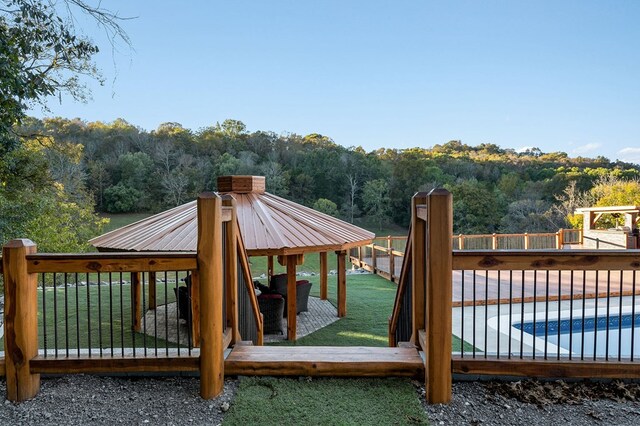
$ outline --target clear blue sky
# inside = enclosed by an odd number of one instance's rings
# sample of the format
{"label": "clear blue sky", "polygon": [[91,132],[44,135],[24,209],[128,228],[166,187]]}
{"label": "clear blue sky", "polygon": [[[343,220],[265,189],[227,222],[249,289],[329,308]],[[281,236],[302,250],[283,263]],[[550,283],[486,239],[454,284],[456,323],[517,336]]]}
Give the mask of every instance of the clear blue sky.
{"label": "clear blue sky", "polygon": [[571,154],[640,162],[640,1],[299,1],[103,1],[103,6],[137,18],[123,23],[133,42],[134,52],[124,48],[114,56],[94,26],[85,31],[105,47],[98,59],[108,84],[93,88],[93,100],[86,104],[51,100],[52,115],[89,120],[111,121],[119,116],[149,131],[163,122],[174,121],[194,130],[230,118],[242,120],[249,130],[324,134],[343,146],[363,146],[366,150],[433,146],[455,139],[471,145],[494,143],[506,148],[538,147],[544,151],[564,151]]}

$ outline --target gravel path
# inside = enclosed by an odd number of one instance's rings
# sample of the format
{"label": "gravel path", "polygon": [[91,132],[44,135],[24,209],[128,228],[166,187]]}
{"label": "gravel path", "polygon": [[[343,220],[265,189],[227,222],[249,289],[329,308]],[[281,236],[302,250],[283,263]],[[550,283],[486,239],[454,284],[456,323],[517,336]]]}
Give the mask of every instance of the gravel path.
{"label": "gravel path", "polygon": [[[616,425],[624,426],[640,425],[640,388],[638,384],[625,385],[620,382],[615,382],[604,385],[600,383],[574,383],[554,382],[540,383],[535,381],[509,382],[454,382],[452,403],[448,405],[425,405],[425,410],[432,424],[437,425]],[[425,388],[418,386],[419,393],[423,394]]]}
{"label": "gravel path", "polygon": [[[148,378],[103,377],[79,375],[70,375],[62,377],[42,379],[40,392],[35,399],[15,405],[7,400],[0,404],[0,425],[86,425],[141,424],[180,425],[184,424],[197,425],[219,425],[235,393],[237,386],[237,380],[225,380],[223,395],[213,400],[202,400],[199,396],[199,379],[190,377]],[[3,400],[6,393],[6,381],[0,380],[0,395]]]}
{"label": "gravel path", "polygon": [[[237,388],[237,380],[226,379],[223,395],[213,400],[205,401],[199,398],[199,379],[187,377],[153,378],[105,377],[78,375],[69,375],[63,377],[43,379],[40,392],[35,399],[20,404],[0,403],[0,425],[85,425],[89,424],[218,425],[231,404]],[[640,384],[608,383],[590,383],[539,382],[528,380],[519,382],[458,382],[453,384],[453,402],[448,405],[423,405],[432,425],[622,425],[640,425]],[[424,388],[416,380],[415,385],[419,395],[424,401]],[[0,380],[0,395],[4,396],[6,392],[5,380]]]}

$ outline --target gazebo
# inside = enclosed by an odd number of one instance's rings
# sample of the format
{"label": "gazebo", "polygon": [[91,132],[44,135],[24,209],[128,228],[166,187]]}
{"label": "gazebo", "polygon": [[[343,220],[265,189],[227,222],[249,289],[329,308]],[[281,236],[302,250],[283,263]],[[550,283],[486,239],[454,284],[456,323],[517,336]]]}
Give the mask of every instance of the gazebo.
{"label": "gazebo", "polygon": [[[296,340],[296,276],[297,266],[303,264],[305,254],[320,253],[320,295],[322,300],[327,298],[327,252],[334,251],[337,256],[337,296],[338,300],[337,315],[341,317],[346,315],[346,255],[348,249],[371,243],[375,235],[368,231],[328,215],[269,193],[265,191],[265,176],[223,176],[218,178],[218,192],[222,195],[231,195],[236,201],[238,223],[247,256],[266,256],[268,260],[268,275],[273,275],[274,256],[287,270],[287,336],[289,340]],[[197,240],[197,221],[196,200],[91,239],[90,243],[101,251],[195,251]]]}

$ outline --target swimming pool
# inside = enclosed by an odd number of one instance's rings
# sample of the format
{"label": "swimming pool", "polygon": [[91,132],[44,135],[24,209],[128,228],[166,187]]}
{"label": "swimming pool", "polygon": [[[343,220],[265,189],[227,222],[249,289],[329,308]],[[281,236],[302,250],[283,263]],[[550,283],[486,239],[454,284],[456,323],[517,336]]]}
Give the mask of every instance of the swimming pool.
{"label": "swimming pool", "polygon": [[597,357],[624,358],[637,357],[640,353],[640,314],[628,313],[611,313],[607,316],[598,316],[572,317],[564,314],[565,318],[512,323],[512,327],[527,334],[539,342],[539,347],[543,348],[546,342],[548,352],[552,353],[557,352],[556,348],[561,348],[561,352],[570,351],[574,355],[582,355],[586,357]]}

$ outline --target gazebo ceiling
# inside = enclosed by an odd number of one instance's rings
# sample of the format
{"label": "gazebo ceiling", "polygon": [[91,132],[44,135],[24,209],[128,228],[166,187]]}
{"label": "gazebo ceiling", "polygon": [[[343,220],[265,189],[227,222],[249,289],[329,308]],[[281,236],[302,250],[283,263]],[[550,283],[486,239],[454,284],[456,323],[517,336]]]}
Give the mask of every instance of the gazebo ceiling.
{"label": "gazebo ceiling", "polygon": [[[277,196],[265,192],[265,177],[255,176],[226,176],[218,178],[218,188],[221,194],[231,194],[236,200],[238,223],[248,255],[284,255],[347,249],[351,247],[367,244],[373,240],[375,234],[346,222]],[[124,250],[129,251],[195,251],[197,244],[197,221],[196,200],[91,239],[90,243],[102,251]]]}

